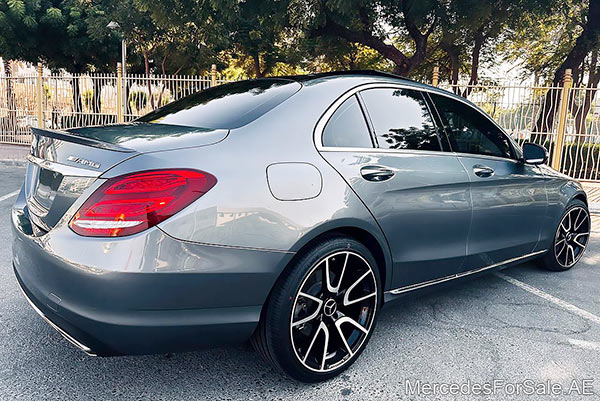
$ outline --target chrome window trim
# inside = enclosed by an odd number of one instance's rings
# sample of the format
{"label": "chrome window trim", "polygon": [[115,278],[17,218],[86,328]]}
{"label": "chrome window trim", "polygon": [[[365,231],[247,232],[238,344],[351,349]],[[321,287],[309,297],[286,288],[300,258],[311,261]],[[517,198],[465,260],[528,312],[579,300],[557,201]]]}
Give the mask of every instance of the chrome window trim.
{"label": "chrome window trim", "polygon": [[481,272],[497,267],[531,257],[547,252],[549,250],[545,249],[517,257],[487,266],[474,269],[427,281],[393,289],[385,292],[393,295],[397,295],[419,289],[449,281]]}
{"label": "chrome window trim", "polygon": [[357,153],[386,154],[404,154],[408,155],[413,154],[421,155],[442,156],[457,156],[451,152],[439,151],[426,150],[408,149],[397,149],[375,148],[342,147],[323,147],[322,152],[348,152]]}
{"label": "chrome window trim", "polygon": [[42,159],[31,154],[28,154],[26,157],[28,161],[41,167],[61,174],[64,176],[91,177],[99,177],[102,173],[102,171],[95,171],[82,168],[78,167],[70,166],[52,161],[48,160]]}
{"label": "chrome window trim", "polygon": [[456,152],[451,152],[458,157],[478,158],[485,159],[500,161],[507,162],[511,162],[515,164],[519,164],[522,163],[518,160],[511,158],[506,158],[497,156],[472,153]]}
{"label": "chrome window trim", "polygon": [[[357,86],[345,92],[332,103],[319,119],[314,129],[313,140],[318,151],[338,151],[353,152],[376,151],[388,151],[384,153],[396,153],[409,151],[422,153],[427,152],[453,154],[457,156],[461,156],[491,158],[498,160],[520,162],[513,158],[507,158],[496,156],[477,154],[454,152],[453,150],[449,152],[442,149],[439,151],[432,151],[412,149],[395,149],[369,148],[339,147],[323,146],[322,141],[322,135],[325,127],[330,118],[344,101],[361,91],[376,88],[385,88],[408,89],[440,95],[462,103],[474,109],[482,115],[494,125],[504,135],[513,143],[511,138],[501,126],[477,106],[465,99],[458,98],[449,93],[445,93],[439,89],[424,87],[402,83],[380,82],[382,83],[370,83]],[[432,98],[432,103],[435,107],[435,103]]]}

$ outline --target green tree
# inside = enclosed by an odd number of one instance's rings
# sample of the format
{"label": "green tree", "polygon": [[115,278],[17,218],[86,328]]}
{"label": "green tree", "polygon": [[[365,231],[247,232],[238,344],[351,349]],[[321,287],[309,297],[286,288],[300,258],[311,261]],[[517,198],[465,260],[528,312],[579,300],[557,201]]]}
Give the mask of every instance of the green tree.
{"label": "green tree", "polygon": [[[0,54],[3,58],[5,75],[10,78],[12,71],[11,59],[25,59],[35,48],[34,34],[41,12],[39,3],[35,1],[7,0],[0,0]],[[6,123],[9,128],[16,127],[15,98],[12,84],[12,80],[8,79],[6,89],[6,101],[9,112]],[[24,40],[20,40],[22,36],[25,36]]]}
{"label": "green tree", "polygon": [[254,77],[261,77],[270,74],[277,63],[285,62],[295,64],[300,61],[296,53],[288,40],[290,34],[288,21],[287,4],[283,1],[248,0],[243,2],[228,0],[213,0],[213,12],[216,19],[221,20],[229,41],[229,45],[233,51],[251,58]]}
{"label": "green tree", "polygon": [[301,54],[305,54],[306,60],[302,64],[310,71],[316,71],[318,67],[322,71],[349,70],[366,70],[370,69],[388,71],[393,69],[393,64],[379,53],[372,49],[363,45],[349,42],[342,39],[326,37],[305,40],[302,44],[302,49]]}
{"label": "green tree", "polygon": [[399,74],[408,75],[426,59],[429,53],[429,38],[438,26],[442,0],[410,0],[398,1],[386,0],[374,1],[352,0],[344,2],[332,2],[320,0],[291,0],[289,7],[291,20],[294,25],[305,30],[307,37],[325,36],[339,38],[371,48],[393,63],[393,71]]}
{"label": "green tree", "polygon": [[[99,38],[90,36],[88,18],[94,13],[102,11],[76,0],[0,0],[0,53],[6,59],[17,59],[35,63],[41,61],[54,70],[62,68],[75,73],[82,73],[90,70],[103,71],[113,65],[118,55],[119,43],[108,36]],[[78,77],[74,77],[72,85],[73,89],[73,108],[75,112],[82,112],[82,99],[80,91]],[[93,97],[94,110],[99,111],[99,94]]]}
{"label": "green tree", "polygon": [[[549,13],[554,0],[499,0],[491,1],[469,0],[445,0],[439,13],[439,27],[432,35],[431,39],[435,45],[433,51],[423,63],[415,70],[415,75],[422,79],[428,77],[431,72],[433,65],[440,65],[442,77],[447,76],[450,84],[454,86],[455,92],[465,96],[469,95],[473,86],[479,82],[479,70],[483,61],[490,63],[497,60],[496,53],[497,48],[496,44],[504,34],[509,27],[514,30],[524,26],[526,20]],[[468,86],[461,92],[458,86],[459,77],[464,74],[469,77]]]}
{"label": "green tree", "polygon": [[[552,87],[560,87],[566,69],[571,69],[576,86],[585,85],[590,89],[596,88],[600,79],[600,69],[598,65],[598,51],[600,47],[600,0],[570,0],[557,4],[554,12],[541,17],[534,15],[523,16],[526,22],[517,29],[511,29],[501,47],[510,62],[521,62],[527,72],[535,74],[538,78]],[[543,133],[552,132],[559,104],[560,90],[550,89],[544,95],[542,109],[534,126],[535,131]],[[578,105],[574,103],[576,99],[571,99],[570,107],[576,119],[576,125],[578,132],[582,131],[593,100],[596,94],[596,90],[587,90],[584,101]]]}

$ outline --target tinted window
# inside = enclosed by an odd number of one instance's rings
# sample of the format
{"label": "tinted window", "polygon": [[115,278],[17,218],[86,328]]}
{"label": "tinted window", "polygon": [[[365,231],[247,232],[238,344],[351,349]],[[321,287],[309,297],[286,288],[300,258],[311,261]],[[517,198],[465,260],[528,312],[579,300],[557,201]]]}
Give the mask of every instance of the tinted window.
{"label": "tinted window", "polygon": [[452,148],[456,152],[488,155],[509,158],[513,157],[509,138],[485,116],[480,112],[472,107],[463,103],[445,96],[430,94],[446,126]]}
{"label": "tinted window", "polygon": [[373,147],[368,128],[363,113],[355,96],[352,96],[343,103],[334,113],[329,120],[323,132],[322,140],[324,146],[341,147]]}
{"label": "tinted window", "polygon": [[264,79],[253,81],[244,81],[221,85],[196,93],[171,103],[140,118],[136,121],[195,127],[231,129],[240,127],[251,122],[286,100],[302,87],[299,83],[282,79]]}
{"label": "tinted window", "polygon": [[417,91],[402,89],[379,88],[362,91],[361,94],[374,127],[378,142],[380,148],[399,149],[434,150],[440,150],[440,146],[431,116],[422,95]]}

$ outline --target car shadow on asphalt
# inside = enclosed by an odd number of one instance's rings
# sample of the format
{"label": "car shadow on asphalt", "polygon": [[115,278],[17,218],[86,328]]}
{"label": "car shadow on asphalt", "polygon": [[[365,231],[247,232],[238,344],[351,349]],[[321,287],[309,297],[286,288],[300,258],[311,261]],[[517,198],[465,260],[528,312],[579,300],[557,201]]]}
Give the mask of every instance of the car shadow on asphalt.
{"label": "car shadow on asphalt", "polygon": [[[133,395],[166,398],[202,396],[208,398],[271,398],[298,395],[304,391],[325,390],[325,384],[302,384],[287,378],[260,358],[249,344],[177,354],[99,358],[87,356],[75,349],[30,311],[24,300],[10,331],[20,339],[16,341],[9,340],[4,353],[10,360],[9,365],[19,368],[10,374],[19,377],[19,386],[24,392],[31,385],[40,390],[62,388],[66,391],[88,394],[92,391],[99,398]],[[485,337],[487,333],[508,327],[520,327],[515,322],[506,322],[506,315],[515,315],[511,309],[523,304],[531,310],[538,300],[525,299],[529,295],[492,274],[486,274],[401,300],[382,309],[376,330],[366,351],[353,367],[328,383],[334,383],[338,395],[347,393],[358,376],[380,375],[380,364],[390,364],[390,357],[402,370],[402,353],[420,344],[436,341],[443,345],[440,352],[452,347],[452,343],[445,344],[439,333],[451,333],[449,342],[459,334]],[[540,317],[541,332],[549,329],[543,325],[553,324],[551,332],[577,333],[586,328],[577,322],[545,322],[548,318]],[[518,274],[523,279],[538,277],[547,273],[533,263],[527,263],[505,270],[506,275]],[[587,253],[576,269],[587,269],[596,265],[596,250]],[[427,365],[430,356],[426,353],[409,362]],[[553,280],[560,280],[572,273],[568,272],[554,276]]]}

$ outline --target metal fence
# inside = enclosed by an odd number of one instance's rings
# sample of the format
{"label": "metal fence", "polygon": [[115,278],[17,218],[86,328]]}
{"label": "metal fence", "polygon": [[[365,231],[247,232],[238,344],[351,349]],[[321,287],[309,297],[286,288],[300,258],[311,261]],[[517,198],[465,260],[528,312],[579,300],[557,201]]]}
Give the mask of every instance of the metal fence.
{"label": "metal fence", "polygon": [[483,79],[475,85],[462,84],[452,85],[445,83],[438,84],[434,73],[433,83],[438,86],[467,98],[480,107],[491,116],[520,144],[527,141],[541,144],[549,150],[551,165],[556,169],[581,181],[600,181],[600,102],[597,88],[581,87],[572,87],[571,71],[567,70],[561,86],[546,86],[528,82],[516,83],[491,79]]}
{"label": "metal fence", "polygon": [[[122,78],[119,67],[116,74],[43,74],[39,65],[36,74],[24,76],[0,77],[0,143],[27,144],[31,141],[29,126],[61,129],[129,121],[156,108],[200,90],[226,82],[218,78],[215,67],[208,76],[160,76],[130,75]],[[538,143],[550,150],[552,166],[578,180],[600,181],[600,106],[596,88],[572,87],[572,78],[567,74],[563,84],[557,87],[538,85],[531,82],[517,83],[482,78],[476,85],[438,83],[437,71],[433,71],[433,84],[454,92],[469,99],[488,113],[511,135],[520,143],[527,141]]]}
{"label": "metal fence", "polygon": [[36,127],[62,130],[76,127],[107,124],[130,121],[174,100],[222,83],[227,81],[218,78],[214,69],[209,76],[157,76],[133,75],[121,76],[119,68],[117,74],[44,74],[39,66],[36,74],[0,77],[0,143],[21,144],[29,144],[31,140],[30,127]]}

